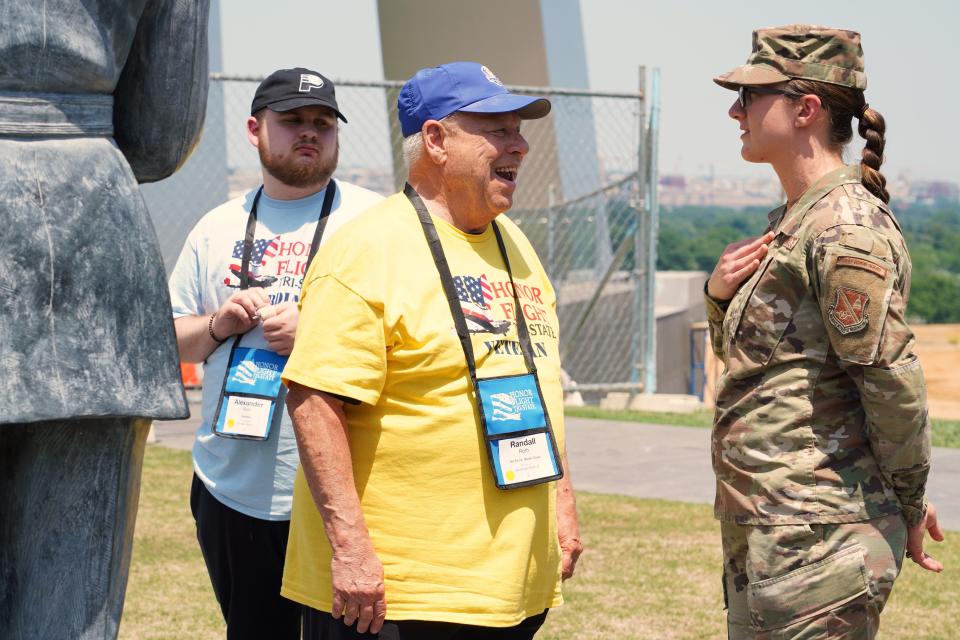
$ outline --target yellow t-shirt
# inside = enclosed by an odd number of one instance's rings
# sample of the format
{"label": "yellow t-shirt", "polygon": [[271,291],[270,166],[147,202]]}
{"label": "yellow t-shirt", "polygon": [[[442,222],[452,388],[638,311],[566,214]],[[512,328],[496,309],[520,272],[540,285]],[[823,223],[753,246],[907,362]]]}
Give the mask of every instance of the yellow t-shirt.
{"label": "yellow t-shirt", "polygon": [[[487,626],[511,626],[560,603],[560,551],[556,532],[555,482],[510,490],[497,490],[486,454],[463,351],[426,240],[413,208],[403,194],[397,194],[364,213],[339,231],[336,243],[322,245],[309,271],[301,295],[301,313],[294,350],[284,371],[284,379],[361,402],[345,405],[355,482],[373,545],[385,571],[387,619],[418,619]],[[477,235],[467,234],[439,219],[433,218],[469,325],[480,378],[525,373],[514,319],[512,289],[491,227]],[[555,294],[529,242],[512,222],[500,215],[499,223],[531,336],[542,391],[560,451],[563,447],[563,419]],[[331,611],[330,547],[301,468],[297,475],[282,595],[319,610]]]}

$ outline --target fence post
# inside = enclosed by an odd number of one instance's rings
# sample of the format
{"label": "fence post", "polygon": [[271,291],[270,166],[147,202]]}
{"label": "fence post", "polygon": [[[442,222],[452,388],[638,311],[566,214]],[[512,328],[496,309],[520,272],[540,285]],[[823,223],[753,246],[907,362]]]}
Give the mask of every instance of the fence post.
{"label": "fence post", "polygon": [[660,68],[653,68],[650,97],[650,120],[647,137],[647,216],[647,255],[647,299],[646,303],[647,309],[647,347],[645,352],[644,381],[644,393],[649,394],[655,393],[657,388],[657,361],[656,316],[655,310],[656,302],[656,277],[659,206],[658,193],[658,172],[657,168],[658,150],[660,99]]}
{"label": "fence post", "polygon": [[646,270],[646,263],[643,259],[645,243],[646,193],[645,183],[647,179],[646,162],[646,67],[640,66],[638,71],[639,79],[638,92],[642,95],[638,100],[637,126],[638,132],[635,213],[637,219],[634,228],[634,260],[632,273],[634,282],[633,316],[631,346],[631,365],[630,381],[635,384],[641,383],[645,375],[647,345],[644,333],[647,325],[645,304],[647,283]]}

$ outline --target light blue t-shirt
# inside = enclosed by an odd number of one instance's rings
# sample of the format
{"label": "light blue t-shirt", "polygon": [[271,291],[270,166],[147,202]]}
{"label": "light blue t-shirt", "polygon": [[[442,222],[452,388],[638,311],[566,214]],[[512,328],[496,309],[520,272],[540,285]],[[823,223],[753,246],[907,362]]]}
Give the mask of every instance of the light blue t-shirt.
{"label": "light blue t-shirt", "polygon": [[[289,520],[294,478],[299,459],[291,421],[281,400],[281,409],[275,412],[268,439],[264,441],[241,440],[213,435],[210,426],[216,410],[233,340],[232,336],[209,356],[203,367],[202,420],[193,449],[194,471],[214,496],[225,505],[249,516],[267,520]],[[211,210],[200,220],[188,236],[169,281],[173,317],[213,314],[238,288],[244,237],[255,190]],[[258,220],[250,266],[253,273],[252,286],[263,286],[273,304],[298,300],[313,237],[326,190],[305,198],[291,201],[275,200],[263,194],[258,205]],[[331,241],[339,227],[383,198],[374,192],[337,180],[337,192],[321,243]],[[242,338],[239,346],[267,349],[261,328],[257,326]]]}

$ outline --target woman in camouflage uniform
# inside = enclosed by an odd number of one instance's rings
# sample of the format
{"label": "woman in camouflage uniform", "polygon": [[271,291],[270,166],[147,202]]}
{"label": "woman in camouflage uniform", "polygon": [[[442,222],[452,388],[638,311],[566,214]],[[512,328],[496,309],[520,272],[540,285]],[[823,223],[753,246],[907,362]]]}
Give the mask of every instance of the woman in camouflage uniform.
{"label": "woman in camouflage uniform", "polygon": [[[727,367],[718,384],[712,455],[717,481],[716,516],[721,522],[724,557],[723,582],[730,638],[873,638],[905,552],[922,568],[940,572],[942,565],[922,551],[925,531],[942,540],[933,506],[924,499],[930,448],[925,384],[905,315],[912,266],[899,226],[887,205],[889,198],[881,172],[885,125],[882,115],[865,103],[862,48],[856,32],[803,25],[756,30],[748,63],[714,79],[717,84],[740,93],[728,114],[740,124],[743,159],[773,165],[788,201],[771,212],[765,235],[728,246],[705,287],[712,345]],[[859,165],[844,166],[841,150],[851,139],[854,117],[866,142]]]}

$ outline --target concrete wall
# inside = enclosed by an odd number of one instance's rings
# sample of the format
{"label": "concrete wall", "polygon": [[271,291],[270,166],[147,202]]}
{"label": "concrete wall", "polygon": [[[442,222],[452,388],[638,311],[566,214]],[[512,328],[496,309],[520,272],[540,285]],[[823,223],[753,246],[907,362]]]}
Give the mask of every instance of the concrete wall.
{"label": "concrete wall", "polygon": [[706,314],[702,291],[708,274],[698,271],[658,271],[656,281],[657,334],[657,393],[690,394],[691,366],[691,348],[690,339],[691,325],[705,320]]}

